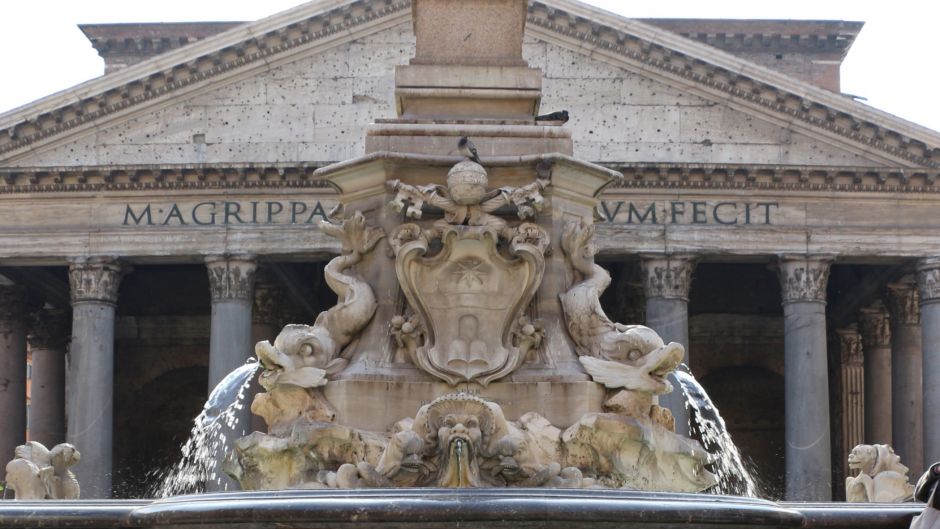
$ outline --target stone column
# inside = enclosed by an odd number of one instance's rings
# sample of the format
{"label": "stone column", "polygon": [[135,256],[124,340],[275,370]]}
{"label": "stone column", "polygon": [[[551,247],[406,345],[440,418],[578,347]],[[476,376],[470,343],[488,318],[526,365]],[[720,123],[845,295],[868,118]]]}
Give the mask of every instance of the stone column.
{"label": "stone column", "polygon": [[211,319],[210,344],[209,391],[230,372],[244,363],[253,353],[252,334],[252,311],[255,271],[256,265],[253,256],[211,256],[206,258],[209,279],[212,308]]}
{"label": "stone column", "polygon": [[[223,255],[206,257],[212,307],[211,312],[209,372],[209,392],[231,371],[244,364],[253,353],[252,332],[252,312],[256,264],[253,256],[241,255]],[[235,439],[245,435],[251,424],[251,413],[247,403],[237,414],[237,422],[232,430],[225,432],[226,438],[225,446],[219,448],[220,453],[215,454],[216,463],[220,464]],[[206,486],[209,491],[228,490],[238,490],[237,484],[216,467],[217,479],[210,479]]]}
{"label": "stone column", "polygon": [[924,464],[930,464],[940,461],[940,258],[923,259],[918,265],[918,281],[921,311],[924,395],[923,408],[923,430]]}
{"label": "stone column", "polygon": [[923,358],[920,322],[920,307],[917,288],[913,277],[907,276],[900,281],[888,285],[887,301],[892,325],[892,445],[904,464],[909,467],[911,476],[918,476],[924,471],[923,452],[923,414],[924,410],[923,379]]}
{"label": "stone column", "polygon": [[81,452],[81,462],[73,469],[82,485],[82,498],[107,498],[111,496],[113,424],[114,328],[115,312],[122,269],[115,259],[106,257],[74,259],[70,264],[69,273],[72,308],[72,335],[68,358],[66,407],[67,417],[67,429],[66,440]]}
{"label": "stone column", "polygon": [[786,453],[786,499],[792,501],[829,501],[831,497],[831,459],[826,320],[826,291],[831,259],[827,257],[807,256],[782,256],[779,261],[778,272],[782,288],[785,340],[785,387],[786,409],[785,423]]}
{"label": "stone column", "polygon": [[864,410],[865,406],[864,397],[864,370],[862,341],[856,325],[836,331],[839,338],[841,355],[842,411],[843,439],[842,462],[846,461],[849,453],[854,447],[864,442]]}
{"label": "stone column", "polygon": [[861,310],[859,317],[864,359],[864,370],[865,444],[892,444],[892,400],[891,377],[892,370],[890,321],[886,307],[880,301],[870,307]]}
{"label": "stone column", "polygon": [[25,442],[27,422],[26,385],[27,363],[25,310],[26,300],[26,292],[23,287],[12,285],[2,285],[0,289],[0,426],[0,479],[5,480],[5,463],[12,459],[15,447]]}
{"label": "stone column", "polygon": [[[675,255],[667,256],[641,255],[645,296],[646,325],[656,331],[665,342],[677,342],[685,347],[684,364],[689,365],[689,342],[688,303],[692,274],[696,262],[691,256]],[[682,435],[689,435],[689,415],[681,388],[674,382],[674,391],[660,397],[660,404],[671,411],[676,420],[676,432]]]}
{"label": "stone column", "polygon": [[[279,325],[282,321],[283,309],[283,289],[266,275],[259,272],[254,291],[254,298],[252,318],[252,331],[251,344],[266,340],[273,342],[280,330]],[[268,431],[264,419],[252,413],[251,418],[251,431]],[[255,395],[263,390],[255,376],[249,391],[249,403],[253,401]]]}
{"label": "stone column", "polygon": [[31,403],[29,411],[30,439],[41,443],[50,448],[65,441],[65,360],[66,348],[69,337],[68,316],[63,309],[40,309],[33,317],[28,336],[29,348],[32,360]]}

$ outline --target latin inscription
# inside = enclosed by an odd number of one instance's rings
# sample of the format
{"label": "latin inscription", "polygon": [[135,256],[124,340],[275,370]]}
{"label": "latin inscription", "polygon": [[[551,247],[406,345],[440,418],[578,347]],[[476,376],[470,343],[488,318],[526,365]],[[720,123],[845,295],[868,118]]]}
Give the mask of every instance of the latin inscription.
{"label": "latin inscription", "polygon": [[774,225],[774,216],[780,207],[778,202],[700,201],[663,201],[643,202],[621,201],[602,201],[597,208],[606,222],[643,225],[684,224],[702,225],[709,224],[728,226],[737,225]]}
{"label": "latin inscription", "polygon": [[195,226],[281,224],[310,224],[326,219],[326,210],[320,201],[307,202],[301,201],[207,201],[194,204],[185,204],[181,205],[176,203],[158,204],[149,203],[136,205],[126,203],[122,225],[127,226]]}

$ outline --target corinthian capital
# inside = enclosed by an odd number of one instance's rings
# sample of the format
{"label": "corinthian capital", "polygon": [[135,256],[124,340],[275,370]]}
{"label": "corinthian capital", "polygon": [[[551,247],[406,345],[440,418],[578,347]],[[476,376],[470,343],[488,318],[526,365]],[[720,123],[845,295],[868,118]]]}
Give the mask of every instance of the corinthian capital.
{"label": "corinthian capital", "polygon": [[881,301],[879,301],[869,307],[861,309],[859,313],[859,326],[864,347],[870,349],[888,347],[891,343],[890,322],[887,309]]}
{"label": "corinthian capital", "polygon": [[897,324],[906,325],[916,325],[920,324],[920,308],[918,291],[917,286],[913,277],[909,275],[904,277],[899,281],[887,285],[887,301],[892,320]]}
{"label": "corinthian capital", "polygon": [[845,365],[861,365],[863,362],[863,349],[862,338],[855,324],[847,328],[839,329],[836,332],[839,338],[840,344],[842,363]]}
{"label": "corinthian capital", "polygon": [[117,260],[112,257],[85,257],[73,259],[70,263],[69,272],[70,292],[72,304],[87,302],[100,302],[115,305],[117,301],[120,282],[125,271]]}
{"label": "corinthian capital", "polygon": [[206,258],[211,298],[213,302],[228,300],[252,300],[255,280],[256,263],[253,256],[243,255],[222,255],[220,256],[210,256]]}
{"label": "corinthian capital", "polygon": [[642,265],[645,294],[647,298],[659,297],[663,298],[688,300],[692,276],[695,265],[695,260],[693,256],[685,255],[642,255]]}
{"label": "corinthian capital", "polygon": [[917,269],[917,280],[921,304],[932,303],[940,301],[940,257],[934,257],[921,260],[918,264]]}
{"label": "corinthian capital", "polygon": [[63,349],[68,342],[70,331],[68,315],[64,309],[41,309],[33,313],[29,326],[27,339],[30,347],[36,349]]}
{"label": "corinthian capital", "polygon": [[24,286],[17,285],[0,285],[0,320],[4,321],[19,320],[26,318],[27,308],[27,292]]}
{"label": "corinthian capital", "polygon": [[269,271],[264,268],[259,268],[256,274],[253,304],[252,319],[253,323],[273,325],[282,321],[284,314],[284,288],[272,278]]}
{"label": "corinthian capital", "polygon": [[785,255],[780,257],[777,264],[777,270],[781,286],[783,303],[796,302],[826,302],[827,285],[832,257],[826,256]]}

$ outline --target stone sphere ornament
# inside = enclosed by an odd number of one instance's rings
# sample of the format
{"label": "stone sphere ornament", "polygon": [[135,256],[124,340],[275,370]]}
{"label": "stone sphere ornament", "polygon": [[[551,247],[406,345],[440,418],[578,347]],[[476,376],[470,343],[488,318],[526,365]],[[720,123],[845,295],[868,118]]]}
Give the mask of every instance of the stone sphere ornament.
{"label": "stone sphere ornament", "polygon": [[479,164],[467,159],[453,166],[449,171],[447,177],[447,187],[451,199],[459,205],[473,205],[480,204],[486,196],[488,184],[488,178],[486,170]]}

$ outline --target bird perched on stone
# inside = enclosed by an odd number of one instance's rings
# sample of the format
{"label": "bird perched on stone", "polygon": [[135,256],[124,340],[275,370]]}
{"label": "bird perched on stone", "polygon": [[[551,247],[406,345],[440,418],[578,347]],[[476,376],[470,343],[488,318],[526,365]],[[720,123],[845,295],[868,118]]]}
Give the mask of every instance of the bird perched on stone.
{"label": "bird perched on stone", "polygon": [[481,162],[478,156],[477,150],[475,146],[471,140],[465,136],[460,138],[458,144],[458,148],[461,154],[476,163],[480,164]]}
{"label": "bird perched on stone", "polygon": [[563,110],[537,116],[535,119],[536,122],[557,122],[560,124],[566,123],[569,119],[569,114],[567,110]]}

